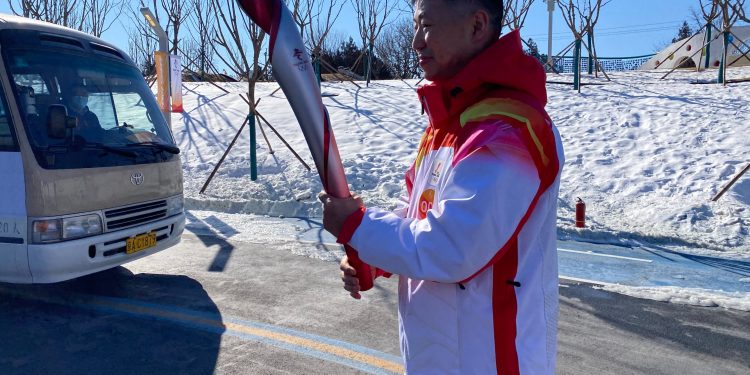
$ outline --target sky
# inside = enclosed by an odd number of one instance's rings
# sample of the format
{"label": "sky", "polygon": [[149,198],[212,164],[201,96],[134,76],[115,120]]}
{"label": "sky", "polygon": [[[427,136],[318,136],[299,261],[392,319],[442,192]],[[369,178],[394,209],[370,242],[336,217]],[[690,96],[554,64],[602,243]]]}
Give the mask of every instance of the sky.
{"label": "sky", "polygon": [[[698,9],[699,0],[613,0],[603,8],[597,27],[597,46],[599,57],[622,57],[644,55],[657,52],[669,44],[684,20],[693,23],[690,8]],[[523,39],[534,38],[542,53],[547,52],[548,16],[546,4],[541,0],[536,0],[532,6],[522,33]],[[571,33],[563,19],[559,8],[556,7],[553,17],[553,54],[557,54],[573,41]],[[126,29],[131,20],[126,16],[121,16],[115,21],[110,30],[104,33],[102,38],[128,52]],[[334,28],[339,33],[353,36],[356,43],[358,34],[354,10],[348,1]],[[10,13],[10,9],[6,0],[0,4],[0,13]]]}

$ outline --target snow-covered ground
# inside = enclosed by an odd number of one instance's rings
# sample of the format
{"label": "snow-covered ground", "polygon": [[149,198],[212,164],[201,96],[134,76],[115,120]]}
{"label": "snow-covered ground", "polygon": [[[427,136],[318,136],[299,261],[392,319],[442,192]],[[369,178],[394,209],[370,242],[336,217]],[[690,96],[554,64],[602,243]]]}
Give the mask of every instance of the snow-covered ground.
{"label": "snow-covered ground", "polygon": [[[610,73],[611,81],[585,77],[584,81],[598,84],[584,86],[580,95],[567,85],[548,84],[549,102],[547,109],[561,132],[567,160],[562,176],[558,229],[560,238],[638,245],[645,243],[664,245],[690,252],[750,260],[749,228],[750,216],[750,174],[742,179],[716,203],[710,198],[750,161],[750,139],[745,135],[750,119],[750,82],[727,85],[690,83],[715,79],[717,72],[677,72],[660,81],[663,72]],[[187,209],[289,217],[319,217],[321,212],[315,196],[322,189],[315,170],[307,171],[267,126],[263,127],[275,153],[271,154],[261,132],[257,131],[258,181],[250,181],[249,130],[245,128],[203,196],[199,191],[243,122],[249,109],[240,96],[248,87],[242,83],[221,84],[229,94],[208,83],[185,83],[184,98],[186,113],[173,115],[173,128],[182,153]],[[402,176],[414,157],[426,121],[415,98],[415,81],[378,81],[360,89],[349,83],[324,83],[322,89],[331,119],[350,185],[371,206],[392,207],[403,192]],[[310,166],[314,166],[299,127],[282,91],[271,94],[278,86],[273,83],[259,83],[255,95],[261,99],[258,110]],[[573,229],[575,199],[580,196],[587,204],[587,229]],[[750,78],[750,67],[729,70],[729,79]],[[549,75],[549,81],[571,81],[571,76]]]}

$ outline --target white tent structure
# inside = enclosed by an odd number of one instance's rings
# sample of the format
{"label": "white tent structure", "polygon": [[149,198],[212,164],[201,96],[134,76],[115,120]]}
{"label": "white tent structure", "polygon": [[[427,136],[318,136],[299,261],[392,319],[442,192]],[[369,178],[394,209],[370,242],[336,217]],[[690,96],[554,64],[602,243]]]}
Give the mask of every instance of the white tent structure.
{"label": "white tent structure", "polygon": [[[664,69],[705,67],[706,51],[701,54],[698,50],[704,44],[708,42],[705,32],[694,36],[686,43],[687,38],[672,44],[657,54],[641,66],[640,70]],[[736,26],[731,29],[730,39],[736,46],[730,42],[728,46],[727,63],[734,67],[750,65],[750,60],[746,57],[739,58],[750,50],[750,26]],[[710,52],[709,67],[716,68],[720,67],[723,39],[720,32],[714,29],[711,35],[711,39],[716,38],[710,45]]]}

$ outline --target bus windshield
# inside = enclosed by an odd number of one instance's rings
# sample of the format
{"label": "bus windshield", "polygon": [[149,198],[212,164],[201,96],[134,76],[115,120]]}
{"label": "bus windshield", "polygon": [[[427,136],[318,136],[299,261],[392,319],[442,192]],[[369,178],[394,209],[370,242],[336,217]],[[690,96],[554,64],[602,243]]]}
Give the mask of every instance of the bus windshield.
{"label": "bus windshield", "polygon": [[[101,56],[70,51],[55,50],[53,54],[46,48],[19,47],[13,48],[4,48],[3,53],[29,141],[39,164],[46,169],[65,169],[101,167],[163,162],[173,159],[179,151],[175,146],[171,133],[158,107],[153,94],[138,70],[129,64]],[[62,128],[51,129],[52,117],[60,116],[61,110],[65,115]]]}

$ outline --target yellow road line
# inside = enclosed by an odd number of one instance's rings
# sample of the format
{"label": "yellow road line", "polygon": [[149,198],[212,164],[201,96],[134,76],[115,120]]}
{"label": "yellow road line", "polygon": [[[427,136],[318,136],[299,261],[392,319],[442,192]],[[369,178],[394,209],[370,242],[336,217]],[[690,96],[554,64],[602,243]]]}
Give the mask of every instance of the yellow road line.
{"label": "yellow road line", "polygon": [[249,327],[244,325],[199,317],[172,311],[165,310],[114,302],[96,300],[91,302],[101,307],[112,308],[128,312],[159,317],[216,328],[225,329],[278,341],[311,349],[345,358],[396,373],[403,373],[404,369],[401,364],[352,350],[302,337],[272,331],[255,327]]}

